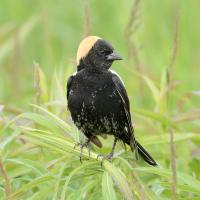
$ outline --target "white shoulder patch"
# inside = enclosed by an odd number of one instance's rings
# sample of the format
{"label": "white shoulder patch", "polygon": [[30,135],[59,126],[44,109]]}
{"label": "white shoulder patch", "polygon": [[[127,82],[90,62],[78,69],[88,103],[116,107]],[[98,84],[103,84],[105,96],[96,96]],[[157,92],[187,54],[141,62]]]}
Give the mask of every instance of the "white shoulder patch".
{"label": "white shoulder patch", "polygon": [[77,71],[76,71],[71,75],[74,76],[77,74]]}
{"label": "white shoulder patch", "polygon": [[123,84],[124,85],[125,85],[122,79],[118,73],[113,70],[110,70],[109,68],[109,72],[110,71],[117,76],[118,76],[118,77],[121,81]]}

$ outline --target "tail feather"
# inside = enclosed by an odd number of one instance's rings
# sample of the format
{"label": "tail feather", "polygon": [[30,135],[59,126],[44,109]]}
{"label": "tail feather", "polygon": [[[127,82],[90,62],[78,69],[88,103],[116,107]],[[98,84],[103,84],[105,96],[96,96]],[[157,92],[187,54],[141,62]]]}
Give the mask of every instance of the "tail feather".
{"label": "tail feather", "polygon": [[157,163],[156,162],[144,148],[137,142],[137,146],[139,155],[149,164],[153,166],[157,166]]}
{"label": "tail feather", "polygon": [[130,145],[132,151],[133,151],[137,151],[140,156],[149,164],[153,166],[157,166],[157,163],[156,162],[144,148],[138,141],[136,141],[137,149],[135,150],[135,146],[132,141],[129,141],[126,137],[126,142],[129,146]]}

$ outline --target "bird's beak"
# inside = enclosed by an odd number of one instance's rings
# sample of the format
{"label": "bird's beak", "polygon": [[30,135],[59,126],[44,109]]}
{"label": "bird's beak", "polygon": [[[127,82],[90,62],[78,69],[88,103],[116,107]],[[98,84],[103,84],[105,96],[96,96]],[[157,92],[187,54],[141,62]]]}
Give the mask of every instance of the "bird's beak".
{"label": "bird's beak", "polygon": [[114,51],[114,52],[110,54],[107,56],[107,60],[111,61],[118,60],[122,60],[123,59],[119,54]]}

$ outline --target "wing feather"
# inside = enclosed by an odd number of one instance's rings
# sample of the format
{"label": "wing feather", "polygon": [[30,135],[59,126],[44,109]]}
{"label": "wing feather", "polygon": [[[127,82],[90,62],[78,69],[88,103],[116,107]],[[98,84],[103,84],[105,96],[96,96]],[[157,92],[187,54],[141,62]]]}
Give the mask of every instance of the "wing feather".
{"label": "wing feather", "polygon": [[72,84],[73,78],[75,76],[71,75],[73,76],[70,76],[67,82],[67,100],[68,100],[70,89],[70,88]]}
{"label": "wing feather", "polygon": [[134,135],[134,129],[132,125],[130,111],[130,105],[127,93],[125,88],[119,77],[115,74],[112,74],[112,80],[115,86],[116,90],[118,94],[121,99],[122,104],[124,109],[124,111],[126,118],[128,126],[128,132],[131,137],[130,140],[130,146],[133,152],[134,150],[135,152],[136,158],[138,158],[138,153],[137,142]]}
{"label": "wing feather", "polygon": [[130,105],[127,93],[125,88],[119,77],[115,74],[112,74],[112,79],[118,94],[121,99],[122,104],[124,109],[125,114],[128,126],[128,132],[131,137],[130,142],[130,146],[132,151],[136,150],[135,151],[136,159],[138,159],[138,153],[141,155],[146,162],[153,166],[157,166],[157,164],[156,162],[150,155],[136,140],[134,136],[134,129],[132,125],[131,118],[130,109]]}

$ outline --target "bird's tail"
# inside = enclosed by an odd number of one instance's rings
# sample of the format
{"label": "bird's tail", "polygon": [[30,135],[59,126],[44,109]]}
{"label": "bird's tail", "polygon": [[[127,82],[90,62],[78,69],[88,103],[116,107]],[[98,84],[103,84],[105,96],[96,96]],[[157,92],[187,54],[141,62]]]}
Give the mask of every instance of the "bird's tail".
{"label": "bird's tail", "polygon": [[[153,166],[157,166],[157,164],[155,160],[150,155],[138,141],[135,141],[136,145],[134,143],[131,139],[131,142],[130,139],[128,137],[125,137],[121,138],[123,141],[129,145],[130,145],[131,149],[134,153],[135,150],[137,156],[137,152],[144,160],[145,161],[149,164]],[[137,145],[137,149],[135,149],[135,145],[136,147]]]}
{"label": "bird's tail", "polygon": [[137,145],[137,150],[140,156],[149,164],[153,166],[157,166],[157,163],[156,162],[150,155],[142,146],[141,144],[140,146],[140,143],[136,141]]}

